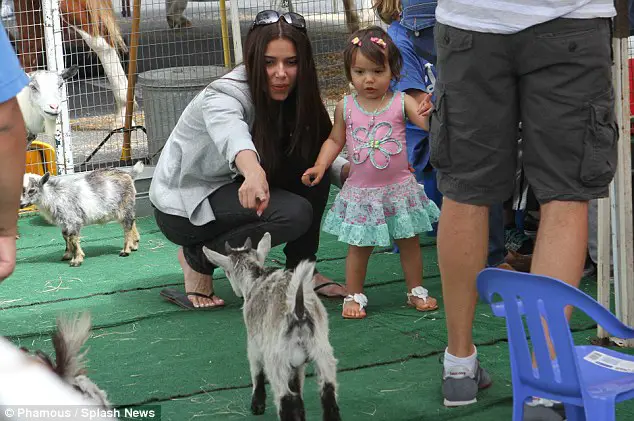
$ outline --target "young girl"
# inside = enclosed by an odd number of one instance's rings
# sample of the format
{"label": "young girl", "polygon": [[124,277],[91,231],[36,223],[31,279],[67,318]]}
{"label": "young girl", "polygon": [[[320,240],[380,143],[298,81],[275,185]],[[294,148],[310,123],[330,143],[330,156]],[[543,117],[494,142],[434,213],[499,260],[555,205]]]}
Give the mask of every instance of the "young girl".
{"label": "young girl", "polygon": [[401,92],[389,90],[391,81],[398,78],[402,62],[400,53],[386,32],[378,27],[370,27],[353,33],[343,53],[346,74],[356,91],[354,95],[347,96],[336,105],[334,124],[330,137],[324,143],[314,166],[306,171],[301,178],[304,184],[313,186],[319,183],[326,171],[346,144],[351,165],[350,174],[325,219],[323,230],[338,236],[339,240],[349,244],[346,266],[346,284],[349,295],[344,299],[343,318],[361,319],[366,316],[367,297],[363,293],[368,261],[374,246],[391,246],[393,239],[400,249],[400,258],[407,286],[407,304],[422,312],[438,309],[436,298],[428,297],[428,291],[422,287],[422,264],[418,234],[432,230],[432,223],[437,221],[439,214],[437,206],[427,198],[423,189],[409,170],[405,140],[405,123],[407,119],[427,130],[431,104],[428,97],[419,104],[414,98]]}

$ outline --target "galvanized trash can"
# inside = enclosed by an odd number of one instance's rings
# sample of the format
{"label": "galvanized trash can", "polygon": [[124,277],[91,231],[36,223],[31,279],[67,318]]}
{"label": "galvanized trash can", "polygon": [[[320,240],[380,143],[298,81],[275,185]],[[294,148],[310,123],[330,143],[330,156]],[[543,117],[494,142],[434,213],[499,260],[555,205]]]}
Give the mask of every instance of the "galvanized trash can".
{"label": "galvanized trash can", "polygon": [[163,146],[168,138],[185,108],[194,97],[212,81],[227,73],[229,69],[221,66],[185,66],[151,70],[138,75],[137,84],[141,88],[142,106],[144,112],[148,143],[148,156],[151,160],[152,165],[156,164],[160,155],[159,151]]}

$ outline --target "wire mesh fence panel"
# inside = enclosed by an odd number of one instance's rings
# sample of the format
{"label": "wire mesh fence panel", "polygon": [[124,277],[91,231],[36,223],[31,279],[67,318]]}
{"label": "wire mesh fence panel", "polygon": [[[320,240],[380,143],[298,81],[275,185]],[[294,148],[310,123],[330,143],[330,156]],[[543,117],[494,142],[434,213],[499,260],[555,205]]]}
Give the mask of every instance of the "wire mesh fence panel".
{"label": "wire mesh fence panel", "polygon": [[[2,0],[2,19],[25,71],[33,72],[39,69],[54,69],[58,72],[76,66],[78,71],[63,84],[63,108],[67,109],[68,134],[57,124],[57,134],[39,133],[31,147],[36,158],[49,160],[39,165],[40,171],[52,165],[60,173],[84,171],[100,167],[126,165],[141,158],[154,164],[162,146],[185,106],[205,85],[235,65],[234,38],[239,36],[243,42],[257,12],[266,9],[291,10],[304,15],[313,47],[322,96],[332,114],[335,104],[348,90],[340,52],[351,31],[361,26],[378,23],[371,6],[371,0],[248,0],[221,1],[165,0],[140,0],[140,24],[137,30],[135,97],[130,144],[124,145],[124,131],[133,23],[134,0]],[[46,15],[51,7],[59,9],[58,27],[54,21],[55,16]]]}

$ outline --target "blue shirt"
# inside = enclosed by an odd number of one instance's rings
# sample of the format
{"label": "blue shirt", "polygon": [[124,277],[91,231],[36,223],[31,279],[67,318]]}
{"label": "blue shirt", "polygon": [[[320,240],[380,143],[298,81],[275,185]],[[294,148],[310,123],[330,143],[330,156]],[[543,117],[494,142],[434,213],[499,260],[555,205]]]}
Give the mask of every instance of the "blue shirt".
{"label": "blue shirt", "polygon": [[[405,91],[412,89],[432,93],[436,78],[436,74],[434,66],[418,54],[407,29],[396,20],[388,28],[388,33],[399,50],[403,59],[403,63],[400,80],[392,83],[393,90]],[[422,176],[422,170],[427,164],[429,157],[428,132],[407,121],[406,126],[406,139],[409,161],[416,171],[417,180]]]}
{"label": "blue shirt", "polygon": [[0,103],[6,102],[16,96],[29,81],[28,77],[23,70],[19,62],[15,52],[12,47],[4,27],[0,21],[0,63],[3,63],[0,66]]}

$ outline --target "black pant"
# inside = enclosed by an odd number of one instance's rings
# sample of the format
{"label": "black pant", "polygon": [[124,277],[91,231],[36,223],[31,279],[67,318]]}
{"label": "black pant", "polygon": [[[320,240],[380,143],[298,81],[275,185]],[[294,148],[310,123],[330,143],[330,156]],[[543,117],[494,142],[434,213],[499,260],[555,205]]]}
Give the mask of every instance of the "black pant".
{"label": "black pant", "polygon": [[189,265],[199,273],[212,274],[216,266],[210,263],[202,251],[203,246],[225,255],[225,241],[234,247],[241,246],[250,237],[254,248],[266,232],[270,232],[273,246],[285,243],[286,267],[293,268],[303,259],[315,260],[319,242],[321,221],[329,195],[330,181],[327,173],[318,186],[306,187],[301,182],[301,175],[306,168],[293,168],[291,163],[270,181],[270,200],[267,208],[259,218],[254,210],[243,208],[239,202],[238,191],[241,184],[241,180],[226,185],[217,190],[208,198],[216,219],[204,226],[195,226],[186,218],[167,214],[155,209],[155,217],[158,226],[168,240],[183,247],[185,257]]}

